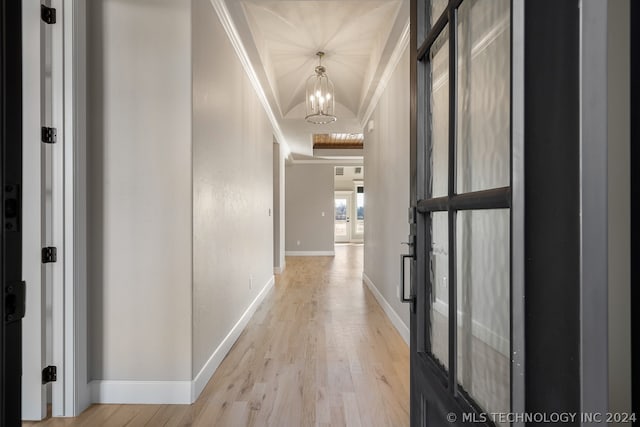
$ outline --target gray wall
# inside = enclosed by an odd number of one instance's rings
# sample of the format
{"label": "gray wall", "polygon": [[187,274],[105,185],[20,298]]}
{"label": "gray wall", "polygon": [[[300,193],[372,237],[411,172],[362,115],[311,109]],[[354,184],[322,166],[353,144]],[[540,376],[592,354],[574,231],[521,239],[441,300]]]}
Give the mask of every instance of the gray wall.
{"label": "gray wall", "polygon": [[364,169],[367,175],[365,186],[365,199],[364,272],[408,328],[409,324],[409,306],[400,303],[397,294],[400,271],[399,254],[407,250],[399,243],[407,240],[409,229],[407,218],[407,210],[409,206],[409,137],[410,126],[409,118],[409,51],[406,49],[383,94],[371,118],[376,125],[372,132],[365,131],[364,156]]}
{"label": "gray wall", "polygon": [[292,165],[288,164],[285,169],[286,193],[285,200],[286,212],[285,225],[286,252],[330,252],[334,251],[333,207],[334,203],[334,167],[330,165],[318,165],[304,164]]}
{"label": "gray wall", "polygon": [[170,381],[192,380],[273,275],[273,218],[272,129],[259,100],[209,0],[104,0],[91,2],[88,16],[89,40],[89,176],[89,295],[90,379]]}
{"label": "gray wall", "polygon": [[190,0],[103,0],[88,2],[88,77],[88,205],[89,379],[138,380],[189,380],[191,376],[191,180],[191,81]]}
{"label": "gray wall", "polygon": [[629,0],[609,0],[608,5],[608,197],[608,237],[609,327],[609,408],[611,412],[627,413],[631,411],[631,372],[630,261],[630,73],[630,44]]}
{"label": "gray wall", "polygon": [[271,126],[251,84],[209,0],[193,0],[192,20],[193,38],[193,211],[193,376],[197,374],[251,303],[273,275],[273,220],[269,213],[273,208],[272,143],[273,139]]}

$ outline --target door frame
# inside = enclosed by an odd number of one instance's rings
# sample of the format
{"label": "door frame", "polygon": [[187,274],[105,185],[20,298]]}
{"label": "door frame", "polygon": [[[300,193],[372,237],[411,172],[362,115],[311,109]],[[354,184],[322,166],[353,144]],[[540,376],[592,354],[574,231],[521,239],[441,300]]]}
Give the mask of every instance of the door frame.
{"label": "door frame", "polygon": [[64,150],[64,204],[65,254],[64,317],[65,321],[64,336],[65,347],[64,354],[65,377],[64,388],[64,407],[62,416],[71,417],[79,415],[92,404],[88,373],[88,336],[87,307],[88,295],[87,272],[87,173],[87,39],[87,0],[66,0],[57,4],[64,5],[64,33],[62,39],[64,50],[64,124],[66,131],[66,138]]}
{"label": "door frame", "polygon": [[[357,215],[357,208],[358,210],[357,202],[357,197],[359,193],[357,191],[359,187],[363,187],[363,195],[364,193],[364,180],[354,180],[353,182],[354,188],[352,198],[352,229],[351,242],[362,243],[364,242],[364,228],[362,233],[356,233],[357,223],[358,220]],[[363,224],[364,226],[364,219]],[[366,210],[365,213],[366,216]]]}
{"label": "door frame", "polygon": [[41,383],[41,371],[45,367],[44,300],[43,296],[40,252],[42,247],[42,179],[40,129],[42,125],[40,104],[41,96],[41,53],[40,2],[22,0],[23,76],[23,104],[22,111],[23,117],[22,130],[24,142],[23,149],[23,220],[24,228],[22,252],[23,262],[23,277],[27,284],[26,301],[28,309],[23,322],[23,355],[22,418],[26,420],[39,420],[46,417],[47,411],[45,390]]}
{"label": "door frame", "polygon": [[[56,155],[59,172],[56,210],[60,216],[55,227],[56,245],[58,249],[58,284],[54,290],[54,356],[58,377],[54,387],[52,416],[77,416],[90,405],[91,397],[88,383],[87,364],[86,201],[86,58],[86,0],[52,0],[51,4],[57,11],[57,21],[52,28],[55,72],[59,75],[54,81],[54,124],[48,124],[57,128]],[[40,258],[42,227],[40,218],[41,206],[41,177],[40,106],[41,94],[40,71],[41,67],[40,2],[22,0],[23,12],[22,22],[24,75],[23,136],[28,143],[23,146],[25,179],[24,222],[26,230],[23,247],[23,275],[28,282],[27,305],[32,308],[25,319],[25,339],[22,344],[25,354],[22,397],[23,403],[22,419],[39,420],[47,416],[45,390],[41,383],[41,372],[45,365],[45,320]]]}
{"label": "door frame", "polygon": [[[334,190],[334,207],[333,211],[334,229],[334,243],[351,243],[353,239],[353,222],[351,221],[351,217],[354,204],[353,201],[353,191],[347,190]],[[335,200],[339,198],[343,198],[347,200],[347,217],[346,221],[347,227],[347,233],[348,235],[345,241],[340,241],[336,240],[335,229]]]}

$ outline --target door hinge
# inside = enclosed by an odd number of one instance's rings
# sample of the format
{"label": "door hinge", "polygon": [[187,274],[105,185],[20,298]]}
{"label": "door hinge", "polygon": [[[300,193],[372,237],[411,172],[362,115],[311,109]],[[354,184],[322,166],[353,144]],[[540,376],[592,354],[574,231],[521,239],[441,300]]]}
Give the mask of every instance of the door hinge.
{"label": "door hinge", "polygon": [[41,5],[41,19],[47,24],[55,24],[56,22],[56,9],[54,8],[48,7],[44,5]]}
{"label": "door hinge", "polygon": [[56,143],[57,139],[57,132],[56,128],[46,127],[42,127],[41,130],[41,136],[42,142],[51,144]]}
{"label": "door hinge", "polygon": [[48,366],[42,370],[42,384],[46,384],[50,382],[54,382],[57,381],[57,367],[55,366]]}
{"label": "door hinge", "polygon": [[57,261],[57,248],[55,247],[46,247],[42,249],[42,263],[53,263]]}

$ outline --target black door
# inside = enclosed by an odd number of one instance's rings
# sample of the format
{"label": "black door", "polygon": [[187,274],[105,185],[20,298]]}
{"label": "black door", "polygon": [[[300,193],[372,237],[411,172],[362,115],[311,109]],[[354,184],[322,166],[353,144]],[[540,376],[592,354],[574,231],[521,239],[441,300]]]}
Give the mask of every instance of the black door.
{"label": "black door", "polygon": [[2,281],[0,299],[0,426],[19,426],[21,422],[21,320],[24,315],[24,284],[21,279],[21,263],[20,194],[22,175],[21,64],[21,1],[3,0],[0,6],[0,184],[3,196],[3,205],[1,210],[0,245],[0,276]]}
{"label": "black door", "polygon": [[487,424],[509,425],[509,420],[487,414],[508,414],[512,408],[512,366],[510,354],[512,348],[511,259],[512,255],[511,74],[511,0],[413,0],[412,5],[412,105],[412,210],[410,216],[413,253],[412,286],[414,297],[411,320],[411,425],[416,426]]}
{"label": "black door", "polygon": [[[640,359],[640,312],[640,290],[637,285],[631,287],[632,345],[632,410],[636,415],[640,415],[640,369],[637,364]],[[631,17],[631,67],[630,76],[637,76],[640,71],[640,3],[631,1],[630,5]],[[640,148],[637,143],[631,143],[631,200],[632,218],[637,218],[640,201],[640,172],[636,166],[640,161]],[[640,141],[640,84],[637,78],[631,78],[631,141]],[[638,221],[631,220],[631,283],[640,283],[640,231]]]}
{"label": "black door", "polygon": [[[590,159],[601,159],[601,134],[606,117],[592,99],[601,99],[606,51],[602,47],[602,21],[607,4],[574,0],[412,0],[411,199],[412,296],[411,333],[411,425],[524,425],[555,414],[606,413],[606,386],[601,386],[606,363],[606,336],[601,329],[607,282],[599,279],[606,269],[607,257],[595,256],[603,246],[601,228],[606,226],[606,206],[600,200],[604,169]],[[579,426],[580,417],[561,422]]]}

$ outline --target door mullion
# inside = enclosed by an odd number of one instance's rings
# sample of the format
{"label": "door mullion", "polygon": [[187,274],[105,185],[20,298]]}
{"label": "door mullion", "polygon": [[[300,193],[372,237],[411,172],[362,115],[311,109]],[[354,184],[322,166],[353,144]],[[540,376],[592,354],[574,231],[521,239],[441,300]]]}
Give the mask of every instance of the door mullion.
{"label": "door mullion", "polygon": [[438,211],[447,211],[451,208],[457,211],[466,210],[506,209],[511,207],[511,187],[496,188],[460,194],[456,194],[452,197],[446,196],[428,199],[422,199],[417,201],[417,209],[419,213],[426,213]]}
{"label": "door mullion", "polygon": [[[448,162],[448,196],[449,200],[455,196],[456,180],[456,164],[457,112],[457,6],[452,0],[449,5],[448,13],[449,19],[449,117]],[[457,292],[456,267],[456,211],[449,202],[448,215],[448,232],[449,236],[448,249],[449,302],[449,391],[456,396],[457,390]]]}
{"label": "door mullion", "polygon": [[[412,101],[414,108],[413,117],[415,133],[412,144],[412,177],[411,206],[417,206],[417,200],[429,194],[429,186],[427,180],[427,171],[430,164],[430,157],[428,148],[430,127],[429,116],[428,89],[430,85],[430,77],[429,69],[431,65],[428,61],[420,61],[416,59],[414,72],[416,76],[415,80],[416,90],[415,97]],[[415,251],[416,257],[414,272],[412,276],[412,286],[416,296],[416,348],[418,353],[429,353],[431,349],[430,337],[431,323],[429,314],[431,289],[428,271],[429,267],[429,251],[431,238],[430,222],[425,215],[416,215],[416,222],[412,231],[417,238]],[[418,40],[423,37],[429,21],[429,9],[425,0],[414,5],[417,9],[416,17],[417,31],[413,37],[413,52],[416,52]]]}
{"label": "door mullion", "polygon": [[456,260],[455,254],[456,248],[456,229],[455,224],[457,212],[451,209],[448,212],[448,232],[449,236],[448,249],[449,254],[448,259],[449,293],[448,292],[449,306],[448,320],[449,322],[449,365],[449,388],[452,394],[457,394],[457,366],[456,362],[457,350],[457,295]]}
{"label": "door mullion", "polygon": [[[431,47],[441,33],[444,29],[449,21],[448,13],[443,13],[437,21],[433,25],[430,29],[428,35],[424,41],[421,45],[418,51],[417,58],[420,61],[424,60],[429,53]],[[426,9],[429,11],[429,8]]]}

